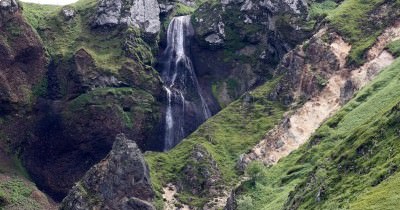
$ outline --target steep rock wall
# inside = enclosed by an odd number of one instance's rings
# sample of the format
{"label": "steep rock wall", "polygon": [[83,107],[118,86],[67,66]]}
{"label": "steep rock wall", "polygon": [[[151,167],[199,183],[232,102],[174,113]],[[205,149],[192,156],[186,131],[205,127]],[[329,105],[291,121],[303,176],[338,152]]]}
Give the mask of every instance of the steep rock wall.
{"label": "steep rock wall", "polygon": [[216,106],[224,107],[244,93],[272,77],[275,67],[286,52],[311,35],[314,25],[306,26],[308,10],[306,3],[302,1],[286,2],[278,2],[250,1],[236,1],[206,2],[197,9],[192,19],[196,33],[195,42],[192,49],[194,64],[200,78],[201,85],[208,93],[208,101]]}

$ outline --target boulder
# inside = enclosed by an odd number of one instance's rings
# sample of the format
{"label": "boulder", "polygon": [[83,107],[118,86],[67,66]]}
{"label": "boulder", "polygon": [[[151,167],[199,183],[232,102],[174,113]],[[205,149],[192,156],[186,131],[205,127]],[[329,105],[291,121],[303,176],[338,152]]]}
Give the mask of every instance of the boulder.
{"label": "boulder", "polygon": [[18,3],[14,0],[1,0],[0,3],[0,14],[2,19],[4,19],[8,17],[6,16],[10,17],[9,15],[14,13],[19,10],[17,9],[19,8]]}
{"label": "boulder", "polygon": [[182,171],[182,177],[178,184],[180,188],[190,192],[195,195],[201,195],[205,193],[212,196],[218,196],[218,184],[221,180],[221,172],[220,172],[216,162],[210,153],[201,145],[195,145],[189,157],[189,159]]}
{"label": "boulder", "polygon": [[68,7],[63,7],[62,10],[62,15],[64,16],[65,20],[70,20],[74,18],[76,14],[76,12],[73,8],[66,6]]}
{"label": "boulder", "polygon": [[72,189],[64,199],[61,205],[61,209],[67,210],[90,209],[112,209],[151,210],[155,209],[151,202],[155,195],[151,185],[148,167],[136,143],[126,138],[124,134],[118,134],[111,150],[107,157],[91,168],[85,175]]}

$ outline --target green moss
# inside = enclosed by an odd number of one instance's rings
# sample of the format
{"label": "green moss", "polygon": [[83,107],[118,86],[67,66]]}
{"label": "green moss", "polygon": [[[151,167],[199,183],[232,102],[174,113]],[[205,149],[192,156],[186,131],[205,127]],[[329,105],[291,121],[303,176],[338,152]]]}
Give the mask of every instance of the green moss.
{"label": "green moss", "polygon": [[97,206],[101,205],[102,199],[97,195],[93,193],[88,191],[83,185],[82,182],[78,182],[77,184],[76,182],[76,187],[79,191],[82,196],[87,200],[88,204],[88,205],[93,206]]}
{"label": "green moss", "polygon": [[[170,182],[176,182],[182,179],[184,166],[188,164],[189,157],[195,145],[202,145],[216,162],[222,177],[222,182],[227,185],[234,185],[238,180],[238,172],[234,169],[240,154],[245,153],[257,143],[273,125],[280,120],[285,110],[281,105],[267,100],[266,95],[276,83],[276,81],[265,84],[258,88],[250,94],[253,99],[251,104],[244,105],[242,99],[234,102],[204,124],[196,131],[184,140],[172,150],[164,153],[160,153],[150,152],[145,155],[146,161],[149,163],[152,181],[158,195],[158,199],[161,199],[162,186]],[[182,192],[183,196],[190,197],[190,204],[196,206],[201,206],[209,198],[196,196],[188,192]]]}
{"label": "green moss", "polygon": [[29,174],[23,165],[21,160],[17,155],[13,155],[12,159],[17,173],[21,176],[28,180],[31,180],[31,178]]}
{"label": "green moss", "polygon": [[383,13],[380,19],[383,23],[378,24],[375,22],[379,20],[371,20],[370,17],[384,2],[394,9],[394,13],[397,11],[398,1],[394,3],[386,2],[382,0],[346,0],[335,9],[329,12],[328,19],[332,26],[338,30],[340,34],[344,36],[346,40],[353,44],[348,60],[349,64],[354,64],[359,65],[363,63],[364,59],[364,55],[367,49],[372,46],[376,39],[389,24],[392,20],[388,16],[394,14]]}
{"label": "green moss", "polygon": [[227,87],[228,89],[229,95],[233,96],[232,98],[237,98],[235,97],[234,97],[236,94],[238,90],[239,86],[238,82],[234,79],[228,79],[226,83],[227,83]]}
{"label": "green moss", "polygon": [[386,47],[389,52],[395,56],[398,57],[400,56],[400,39],[396,40],[388,44],[388,46]]}
{"label": "green moss", "polygon": [[[400,15],[399,11],[400,1],[368,0],[346,0],[338,4],[334,1],[328,0],[323,1],[312,1],[309,12],[310,22],[320,21],[324,17],[332,28],[345,38],[345,40],[352,44],[352,48],[348,59],[348,65],[361,65],[365,60],[365,53],[374,43],[376,39],[383,31],[387,27]],[[378,19],[376,15],[380,13]],[[383,5],[387,6],[385,10]]]}
{"label": "green moss", "polygon": [[218,82],[213,82],[211,87],[212,93],[214,97],[218,102],[218,103],[221,108],[224,108],[228,105],[224,103],[220,100],[220,95],[223,88],[223,85],[221,84],[225,84],[221,81],[216,81]]}
{"label": "green moss", "polygon": [[116,29],[106,33],[99,31],[91,30],[89,21],[91,14],[94,14],[95,5],[96,1],[82,0],[70,7],[76,10],[77,14],[72,20],[66,20],[61,13],[61,7],[54,6],[23,3],[24,8],[23,13],[27,20],[36,30],[42,39],[51,56],[55,60],[63,59],[66,60],[71,59],[75,52],[82,48],[88,51],[94,59],[97,66],[105,71],[116,72],[127,59],[124,55],[122,43],[125,33],[122,29]]}
{"label": "green moss", "polygon": [[142,39],[141,33],[139,29],[130,26],[126,32],[126,35],[130,37],[129,38],[125,47],[126,47],[125,51],[135,60],[139,62],[143,65],[150,65],[154,64],[155,60],[151,47]]}
{"label": "green moss", "polygon": [[154,102],[154,98],[148,93],[143,91],[132,88],[99,88],[82,95],[71,101],[70,105],[71,111],[81,109],[88,105],[94,104],[107,106],[111,103],[118,101],[123,102],[127,97],[132,100],[131,105],[140,105],[137,107],[144,110],[142,111],[150,111],[151,104]]}
{"label": "green moss", "polygon": [[[399,200],[391,197],[400,193],[394,182],[398,179],[398,175],[392,178],[400,164],[400,137],[398,127],[400,123],[400,92],[396,90],[400,89],[400,58],[395,63],[381,73],[373,82],[358,93],[356,98],[352,100],[333,117],[318,129],[308,143],[281,160],[278,164],[266,170],[264,178],[255,184],[246,183],[242,185],[240,199],[250,196],[256,209],[370,209],[389,209],[393,206],[400,206]],[[392,187],[387,183],[393,183]],[[384,200],[383,195],[388,196]]]}
{"label": "green moss", "polygon": [[32,89],[33,98],[34,97],[43,97],[47,95],[48,82],[47,78],[44,78],[41,82],[35,85]]}
{"label": "green moss", "polygon": [[3,181],[0,185],[0,208],[8,208],[12,207],[17,209],[21,209],[34,210],[39,209],[38,205],[30,196],[33,190],[25,183],[21,180],[12,178],[6,181]]}
{"label": "green moss", "polygon": [[21,29],[19,25],[15,24],[12,22],[7,22],[5,25],[6,30],[11,36],[8,38],[14,39],[22,35],[23,34],[23,30]]}
{"label": "green moss", "polygon": [[43,27],[43,23],[47,22],[49,16],[53,16],[55,14],[60,11],[61,6],[50,5],[34,4],[26,3],[22,3],[24,16],[29,23],[30,23],[33,28],[37,29]]}
{"label": "green moss", "polygon": [[192,14],[195,10],[195,8],[194,7],[190,7],[185,5],[181,3],[178,3],[174,6],[176,6],[175,11],[175,16],[179,16],[188,15]]}
{"label": "green moss", "polygon": [[315,74],[316,81],[317,79],[317,83],[320,87],[324,87],[328,84],[328,80],[322,77],[321,75],[317,74],[316,76]]}
{"label": "green moss", "polygon": [[[134,128],[136,120],[140,121],[142,119],[150,119],[155,120],[159,118],[156,108],[155,99],[148,93],[144,91],[133,88],[99,88],[84,94],[80,95],[69,103],[67,111],[64,114],[67,120],[71,114],[78,112],[82,114],[86,114],[89,107],[95,107],[98,109],[106,111],[113,111],[119,118],[126,128],[130,129]],[[154,126],[150,124],[144,126]]]}
{"label": "green moss", "polygon": [[322,17],[326,17],[329,13],[332,10],[336,8],[338,4],[334,1],[330,0],[325,0],[327,1],[317,2],[313,2],[310,7],[309,14],[310,18],[315,19],[321,18]]}

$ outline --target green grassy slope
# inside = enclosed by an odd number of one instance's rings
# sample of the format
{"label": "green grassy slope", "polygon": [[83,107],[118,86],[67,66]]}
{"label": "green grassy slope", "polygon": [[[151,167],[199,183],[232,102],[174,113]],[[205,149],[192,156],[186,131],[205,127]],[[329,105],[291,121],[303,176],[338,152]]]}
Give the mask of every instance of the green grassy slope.
{"label": "green grassy slope", "polygon": [[[182,170],[188,163],[190,154],[196,145],[202,145],[216,162],[218,167],[221,172],[222,179],[220,184],[232,185],[238,181],[238,175],[235,166],[240,154],[247,152],[253,146],[265,135],[265,132],[272,128],[281,118],[285,109],[280,105],[267,100],[268,93],[277,82],[270,82],[254,90],[248,97],[244,96],[240,99],[229,106],[204,124],[195,132],[170,151],[165,153],[146,153],[145,157],[150,166],[151,175],[154,186],[158,194],[158,207],[162,206],[160,194],[162,191],[162,186],[170,182],[177,182],[185,175]],[[179,197],[183,202],[188,203],[194,206],[202,206],[205,202],[211,200],[206,196],[194,195],[189,192],[184,192]]]}
{"label": "green grassy slope", "polygon": [[400,192],[396,184],[399,174],[397,170],[400,163],[400,91],[400,59],[397,59],[394,64],[385,70],[370,84],[358,93],[356,97],[345,106],[339,112],[320,127],[307,144],[280,161],[276,166],[266,169],[262,179],[254,183],[250,181],[244,184],[240,190],[239,203],[239,210],[250,205],[255,209],[368,209],[393,209],[400,204],[396,196]]}
{"label": "green grassy slope", "polygon": [[76,13],[74,18],[67,20],[62,14],[62,7],[58,6],[32,4],[28,3],[23,3],[23,13],[27,20],[38,33],[43,40],[45,46],[52,58],[56,62],[60,59],[66,60],[72,57],[78,49],[85,49],[92,56],[95,61],[97,66],[105,71],[116,73],[123,63],[129,60],[124,50],[124,42],[127,35],[132,34],[136,37],[135,43],[137,48],[132,54],[136,54],[135,59],[139,62],[147,64],[151,64],[154,60],[152,53],[152,48],[142,40],[140,31],[123,27],[105,31],[101,30],[93,30],[90,26],[90,21],[96,9],[97,0],[81,0],[76,3],[64,7],[74,9]]}
{"label": "green grassy slope", "polygon": [[[243,97],[229,106],[216,116],[207,122],[174,149],[166,153],[148,153],[145,159],[149,162],[153,183],[158,193],[158,206],[162,205],[160,195],[162,191],[161,186],[169,182],[178,182],[184,175],[182,170],[188,163],[189,156],[195,145],[199,144],[203,145],[216,161],[222,174],[224,184],[231,184],[238,180],[238,173],[235,168],[239,155],[246,152],[260,140],[271,127],[281,119],[284,109],[277,105],[267,101],[265,97],[273,83],[268,83],[255,91],[261,94],[255,97],[254,105],[258,109],[248,110],[243,108]],[[388,2],[379,0],[346,0],[340,3],[328,1],[311,1],[310,17],[316,21],[323,17],[332,30],[337,32],[353,45],[347,64],[358,65],[363,64],[365,51],[374,43],[379,35],[392,22],[392,18],[398,16],[399,1],[392,1]],[[268,209],[278,209],[284,206],[289,194],[296,186],[305,181],[296,177],[306,177],[314,171],[315,163],[306,163],[298,165],[290,165],[291,162],[296,162],[300,157],[292,156],[287,159],[287,164],[275,166],[273,170],[268,172],[268,179],[264,179],[266,183],[280,183],[281,187],[273,186],[262,186],[257,184],[261,189],[251,188],[250,198],[257,208],[262,208],[263,204],[269,203]],[[185,203],[196,206],[202,206],[208,199],[207,194],[197,195],[184,191],[177,198]],[[381,15],[379,24],[371,17],[378,13]],[[303,148],[302,152],[313,154],[315,147],[309,151]],[[389,12],[382,12],[383,5],[387,6]],[[270,112],[272,116],[265,115]],[[284,173],[283,182],[281,177]],[[287,206],[292,205],[288,202]],[[270,109],[274,111],[265,111]]]}
{"label": "green grassy slope", "polygon": [[346,41],[352,44],[352,48],[348,60],[348,64],[353,65],[361,65],[364,61],[366,52],[373,44],[384,29],[393,23],[400,15],[400,1],[398,0],[391,1],[379,0],[346,0],[339,4],[335,3],[338,1],[327,0],[323,1],[311,1],[310,12],[310,17],[312,18],[325,17],[326,22],[336,31],[345,38]]}

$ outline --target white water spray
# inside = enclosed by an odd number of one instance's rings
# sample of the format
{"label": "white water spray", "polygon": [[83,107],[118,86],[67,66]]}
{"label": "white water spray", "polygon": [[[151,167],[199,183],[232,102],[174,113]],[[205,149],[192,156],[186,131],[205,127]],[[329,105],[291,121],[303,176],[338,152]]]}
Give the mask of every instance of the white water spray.
{"label": "white water spray", "polygon": [[190,22],[190,16],[181,16],[173,18],[168,28],[167,35],[167,47],[163,56],[163,61],[162,78],[165,84],[164,86],[167,96],[167,104],[165,118],[165,123],[164,150],[168,150],[177,144],[188,134],[185,127],[188,122],[185,122],[185,104],[189,104],[194,110],[200,109],[200,113],[196,114],[196,118],[200,119],[198,124],[211,117],[211,113],[201,91],[188,50],[189,49],[190,39],[193,34],[193,29]]}

